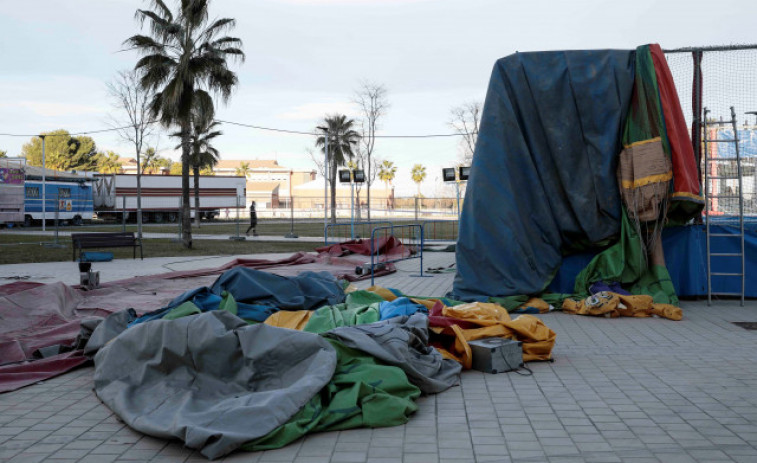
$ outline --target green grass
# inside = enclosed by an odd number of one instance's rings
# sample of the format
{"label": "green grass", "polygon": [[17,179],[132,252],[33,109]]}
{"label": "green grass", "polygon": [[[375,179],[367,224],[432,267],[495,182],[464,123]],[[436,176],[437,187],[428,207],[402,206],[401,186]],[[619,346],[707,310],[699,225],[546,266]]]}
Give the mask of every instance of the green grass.
{"label": "green grass", "polygon": [[[259,221],[257,229],[259,234],[269,236],[283,236],[290,232],[291,225],[289,220],[281,219],[265,219]],[[437,223],[426,227],[427,239],[456,240],[457,225],[456,221],[449,221]],[[198,228],[193,225],[192,234],[237,235],[237,223],[219,222],[204,223]],[[294,234],[305,237],[324,237],[324,226],[322,221],[312,220],[294,222]],[[60,227],[61,231],[75,232],[122,231],[124,226],[120,224],[94,224],[81,227],[65,226]],[[169,233],[178,235],[179,229],[178,224],[143,224],[143,233]],[[339,227],[330,229],[330,235],[346,239],[350,236],[350,226],[349,221],[340,220]],[[364,225],[358,225],[355,230],[356,234],[364,238],[369,237],[372,228]],[[417,223],[413,220],[407,219],[395,219],[390,222],[399,225]],[[239,224],[239,233],[243,235],[249,224],[246,221]],[[136,224],[126,224],[126,231],[137,232]],[[386,226],[386,221],[376,220],[378,226]],[[40,230],[40,227],[35,227],[28,230]],[[49,231],[55,227],[47,227]]]}
{"label": "green grass", "polygon": [[[193,240],[193,249],[184,249],[181,244],[168,239],[145,239],[143,245],[144,257],[184,257],[214,255],[226,255],[230,256],[250,254],[275,253],[293,253],[299,251],[313,251],[318,243],[311,243],[292,241],[288,242],[284,241],[280,242],[216,240]],[[60,248],[45,247],[39,242],[47,237],[28,235],[0,235],[0,265],[22,263],[33,263],[63,261],[72,261],[71,239],[67,237],[61,237],[59,243],[66,247]],[[102,250],[114,252],[114,258],[132,258],[132,248],[109,248]],[[76,229],[83,231],[81,226]]]}

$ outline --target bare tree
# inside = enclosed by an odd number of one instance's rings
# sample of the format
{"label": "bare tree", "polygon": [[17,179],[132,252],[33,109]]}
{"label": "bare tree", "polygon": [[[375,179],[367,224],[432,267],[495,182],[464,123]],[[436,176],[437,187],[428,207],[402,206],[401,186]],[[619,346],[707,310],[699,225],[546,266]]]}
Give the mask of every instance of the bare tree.
{"label": "bare tree", "polygon": [[480,127],[481,105],[478,101],[469,101],[451,109],[449,125],[458,133],[462,135],[460,143],[461,155],[461,163],[469,166],[472,161],[478,135],[479,125]]}
{"label": "bare tree", "polygon": [[[376,165],[372,160],[375,144],[376,132],[379,126],[379,121],[386,113],[390,105],[387,98],[388,90],[381,84],[375,83],[368,81],[363,81],[354,96],[354,103],[359,107],[362,114],[362,126],[359,151],[363,153],[364,162],[360,163],[363,167],[367,167],[366,184],[367,182],[367,217],[369,222],[371,219],[371,210],[370,189],[373,182],[376,178]],[[359,156],[362,154],[355,153]]]}
{"label": "bare tree", "polygon": [[111,116],[112,124],[118,128],[117,132],[121,139],[134,145],[137,163],[137,212],[138,238],[142,237],[141,183],[142,168],[141,163],[141,156],[145,140],[153,136],[153,124],[150,115],[150,103],[153,98],[153,92],[145,90],[140,86],[140,79],[135,70],[119,71],[115,79],[107,84],[107,90],[119,112],[119,116]]}

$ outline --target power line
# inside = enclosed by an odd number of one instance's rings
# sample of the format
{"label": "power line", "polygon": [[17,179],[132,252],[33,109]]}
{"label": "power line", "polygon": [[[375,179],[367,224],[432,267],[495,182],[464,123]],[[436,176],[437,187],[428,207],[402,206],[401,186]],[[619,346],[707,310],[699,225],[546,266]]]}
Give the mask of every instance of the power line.
{"label": "power line", "polygon": [[[215,119],[217,122],[244,127],[267,131],[295,134],[299,135],[318,136],[323,134],[316,132],[311,132],[274,128],[236,122]],[[410,135],[375,135],[375,138],[429,138],[452,137],[468,135],[465,133],[448,133],[446,134],[432,134]],[[472,134],[476,134],[478,132],[472,132]]]}
{"label": "power line", "polygon": [[[316,136],[322,135],[322,133],[276,128],[216,119],[215,121],[226,124],[266,131],[299,135]],[[17,137],[37,137],[44,135],[47,137],[68,136],[76,136],[110,132],[132,128],[133,125],[113,128],[92,130],[65,134],[26,134],[0,133],[0,136]],[[462,136],[473,134],[477,134],[477,132],[472,132],[468,133],[425,134],[413,135],[374,135],[375,138],[411,139],[416,138],[444,138]],[[157,122],[153,121],[150,124]]]}
{"label": "power line", "polygon": [[[127,129],[135,127],[133,125],[127,125],[127,126],[104,129],[100,129],[87,131],[63,134],[22,134],[0,133],[0,136],[19,137],[39,137],[43,135],[46,137],[58,137],[75,136],[86,135],[109,132]],[[147,123],[152,125],[155,121]]]}

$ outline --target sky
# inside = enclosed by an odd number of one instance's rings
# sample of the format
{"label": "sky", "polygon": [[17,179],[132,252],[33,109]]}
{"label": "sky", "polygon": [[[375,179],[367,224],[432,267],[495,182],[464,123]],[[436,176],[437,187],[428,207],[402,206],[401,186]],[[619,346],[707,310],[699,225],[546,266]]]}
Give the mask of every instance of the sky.
{"label": "sky", "polygon": [[[359,118],[352,96],[363,80],[386,86],[390,108],[381,123],[380,134],[400,135],[450,133],[450,108],[469,101],[483,102],[494,61],[515,52],[568,49],[631,48],[656,41],[664,48],[757,42],[754,32],[757,4],[754,0],[674,1],[531,0],[527,2],[504,0],[216,0],[211,3],[211,17],[235,17],[238,27],[230,34],[243,39],[246,61],[231,67],[238,73],[239,84],[228,105],[217,108],[217,119],[310,132],[328,114],[338,112]],[[118,112],[107,94],[106,85],[119,71],[133,67],[138,57],[134,52],[123,50],[123,40],[141,31],[133,13],[149,5],[143,1],[111,0],[37,0],[24,2],[0,0],[0,55],[4,57],[0,78],[0,134],[32,134],[64,128],[72,133],[107,128]],[[456,164],[459,154],[457,138],[377,140],[375,155],[398,165],[396,184],[398,196],[416,193],[409,172],[415,163],[426,165],[428,176],[421,189],[427,197],[440,192],[441,168]],[[226,125],[216,144],[223,159],[277,159],[280,165],[297,168],[315,168],[307,150],[313,148],[313,137],[266,132]],[[131,157],[133,149],[113,134],[93,134],[98,148]],[[15,157],[30,137],[2,136],[0,148]],[[163,155],[178,159],[173,140],[164,135],[154,142]]]}

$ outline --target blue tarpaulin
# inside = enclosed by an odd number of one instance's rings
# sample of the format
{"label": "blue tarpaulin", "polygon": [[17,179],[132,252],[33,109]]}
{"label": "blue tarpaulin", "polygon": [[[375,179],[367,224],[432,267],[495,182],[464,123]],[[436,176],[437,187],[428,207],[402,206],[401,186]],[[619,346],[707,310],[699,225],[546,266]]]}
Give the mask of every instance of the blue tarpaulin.
{"label": "blue tarpaulin", "polygon": [[[663,245],[667,267],[677,294],[681,297],[707,296],[706,257],[706,236],[703,224],[668,228],[663,231]],[[597,252],[586,252],[565,257],[562,266],[549,287],[549,291],[559,293],[572,293],[576,276],[591,260]],[[747,223],[745,227],[745,271],[747,282],[745,289],[745,297],[757,297],[757,286],[748,283],[751,276],[757,275],[757,223]],[[741,260],[737,257],[720,256],[712,259],[714,273],[741,273]],[[740,244],[738,238],[716,236],[712,238],[712,253],[740,253]],[[740,292],[741,281],[739,277],[713,276],[713,292]],[[739,232],[737,226],[716,225],[711,227],[711,233],[733,235]]]}
{"label": "blue tarpaulin", "polygon": [[221,295],[226,291],[233,297],[237,307],[237,315],[246,320],[262,322],[270,315],[280,310],[311,310],[344,302],[345,296],[340,284],[333,275],[325,272],[305,272],[293,277],[287,277],[244,267],[236,267],[225,272],[209,287],[201,287],[186,292],[172,300],[167,306],[153,312],[146,314],[134,321],[131,325],[162,318],[169,312],[183,303],[189,301],[193,303],[204,312],[218,309],[222,299]]}
{"label": "blue tarpaulin", "polygon": [[465,199],[456,251],[457,270],[452,297],[462,300],[483,299],[487,297],[541,293],[560,267],[564,250],[586,243],[598,243],[619,233],[621,206],[616,178],[617,155],[620,151],[621,128],[627,113],[634,78],[633,53],[630,49],[520,53],[500,59],[495,65],[489,85]]}

